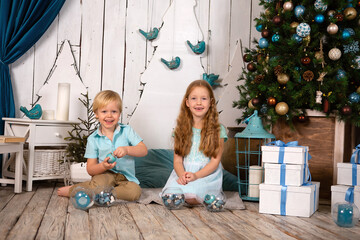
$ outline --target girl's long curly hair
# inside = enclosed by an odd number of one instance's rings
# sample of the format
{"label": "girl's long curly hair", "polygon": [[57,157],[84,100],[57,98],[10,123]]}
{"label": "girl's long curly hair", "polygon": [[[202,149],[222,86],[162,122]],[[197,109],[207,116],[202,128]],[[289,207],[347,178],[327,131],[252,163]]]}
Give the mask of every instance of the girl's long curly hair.
{"label": "girl's long curly hair", "polygon": [[192,135],[193,117],[191,112],[189,108],[187,107],[186,102],[189,96],[193,89],[197,87],[201,87],[206,88],[209,94],[210,98],[210,106],[208,111],[204,117],[203,122],[201,133],[201,140],[199,150],[202,151],[205,156],[210,157],[216,157],[219,151],[220,143],[220,126],[218,118],[218,112],[217,112],[214,94],[211,87],[209,83],[204,80],[196,80],[191,83],[188,87],[185,94],[181,104],[180,111],[174,133],[174,152],[179,155],[184,157],[188,155],[190,151],[192,144]]}

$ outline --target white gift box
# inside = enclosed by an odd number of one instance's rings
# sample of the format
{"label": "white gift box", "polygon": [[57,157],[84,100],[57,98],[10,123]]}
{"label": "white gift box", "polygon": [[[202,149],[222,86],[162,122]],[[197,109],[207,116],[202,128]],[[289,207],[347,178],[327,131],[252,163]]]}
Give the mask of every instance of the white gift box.
{"label": "white gift box", "polygon": [[[290,164],[303,164],[308,161],[308,147],[306,146],[300,146],[294,147],[288,146],[290,147],[284,147],[284,154],[283,163]],[[262,154],[262,162],[265,163],[279,163],[280,147],[274,146],[261,146]]]}
{"label": "white gift box", "polygon": [[[285,185],[290,186],[301,186],[306,181],[309,174],[308,168],[303,165],[285,164],[284,163],[285,168],[284,172],[285,178]],[[280,185],[281,183],[281,164],[264,163],[265,173],[265,179],[264,183],[267,184],[273,184]]]}
{"label": "white gift box", "polygon": [[[312,185],[301,186],[299,187],[292,186],[288,186],[286,192],[286,200],[283,205],[284,209],[286,210],[285,215],[290,216],[309,217],[318,209],[319,201],[320,182],[312,182]],[[278,185],[260,184],[259,212],[261,213],[274,214],[281,215],[281,210],[282,204],[281,197],[282,193],[281,192],[282,186]]]}
{"label": "white gift box", "polygon": [[[337,163],[337,168],[338,172],[337,179],[337,184],[341,185],[345,185],[352,186],[353,168],[352,163]],[[360,164],[357,164],[356,167],[357,167],[356,172],[357,173],[356,185],[360,185]]]}
{"label": "white gift box", "polygon": [[[346,202],[345,197],[347,191],[349,187],[350,186],[340,185],[335,185],[331,186],[331,207],[332,207],[337,203],[342,203]],[[359,209],[360,211],[360,186],[355,186],[354,189],[354,203]]]}
{"label": "white gift box", "polygon": [[86,181],[91,180],[91,176],[88,173],[86,169],[86,163],[75,163],[70,165],[70,172],[71,180],[74,182],[82,182]]}

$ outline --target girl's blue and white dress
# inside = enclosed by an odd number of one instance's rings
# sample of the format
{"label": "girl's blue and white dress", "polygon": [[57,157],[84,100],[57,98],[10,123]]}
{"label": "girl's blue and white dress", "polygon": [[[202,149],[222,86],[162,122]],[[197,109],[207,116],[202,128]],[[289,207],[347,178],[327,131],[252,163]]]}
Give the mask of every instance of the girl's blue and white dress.
{"label": "girl's blue and white dress", "polygon": [[[174,169],[168,179],[162,191],[168,188],[181,188],[186,198],[196,198],[199,202],[203,202],[204,196],[210,192],[217,192],[222,191],[223,172],[221,162],[214,172],[207,176],[188,183],[185,185],[181,185],[177,183],[178,177]],[[201,129],[192,128],[193,133],[192,140],[192,146],[189,154],[185,156],[183,162],[184,168],[186,172],[191,172],[195,173],[201,169],[210,162],[210,158],[205,156],[199,149],[201,138]],[[225,127],[221,124],[220,138],[224,138],[224,141],[228,140]]]}

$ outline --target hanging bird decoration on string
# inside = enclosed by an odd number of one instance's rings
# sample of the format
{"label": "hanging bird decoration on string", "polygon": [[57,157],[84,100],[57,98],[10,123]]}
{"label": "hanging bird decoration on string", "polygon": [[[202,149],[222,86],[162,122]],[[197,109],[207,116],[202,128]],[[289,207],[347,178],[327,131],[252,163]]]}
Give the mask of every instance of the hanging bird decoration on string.
{"label": "hanging bird decoration on string", "polygon": [[20,107],[20,109],[28,118],[33,119],[39,119],[42,115],[42,109],[40,105],[41,104],[36,104],[31,110],[27,110],[27,108],[23,106]]}
{"label": "hanging bird decoration on string", "polygon": [[159,31],[159,29],[155,27],[151,30],[152,31],[146,32],[141,29],[139,29],[139,31],[146,39],[151,41],[152,40],[156,39],[158,35]]}
{"label": "hanging bird decoration on string", "polygon": [[206,45],[204,41],[198,41],[198,44],[194,45],[193,46],[189,40],[187,40],[187,43],[193,52],[197,54],[201,54],[205,51],[205,47]]}
{"label": "hanging bird decoration on string", "polygon": [[163,62],[168,68],[172,70],[177,68],[181,65],[180,64],[181,61],[179,57],[175,57],[175,60],[173,57],[171,61],[168,61],[163,58],[161,58],[161,62]]}
{"label": "hanging bird decoration on string", "polygon": [[215,86],[221,85],[217,82],[216,83],[217,79],[218,81],[219,75],[216,75],[212,73],[210,74],[203,73],[203,80],[207,81],[212,87]]}

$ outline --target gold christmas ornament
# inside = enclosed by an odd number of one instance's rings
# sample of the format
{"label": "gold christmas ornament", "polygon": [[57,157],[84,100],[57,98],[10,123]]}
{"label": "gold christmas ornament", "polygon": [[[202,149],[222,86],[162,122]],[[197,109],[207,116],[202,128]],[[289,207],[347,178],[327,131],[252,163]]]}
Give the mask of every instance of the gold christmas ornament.
{"label": "gold christmas ornament", "polygon": [[329,52],[328,55],[331,60],[335,61],[339,59],[340,59],[340,58],[342,54],[340,49],[336,48],[332,48]]}
{"label": "gold christmas ornament", "polygon": [[280,103],[276,104],[275,109],[276,113],[280,115],[284,115],[288,112],[289,108],[287,103],[283,102],[278,102]]}
{"label": "gold christmas ornament", "polygon": [[250,101],[249,99],[248,106],[250,109],[255,109],[255,108],[252,103],[252,98]]}
{"label": "gold christmas ornament", "polygon": [[348,20],[352,20],[356,18],[357,14],[357,13],[356,9],[352,7],[349,7],[345,9],[344,12],[345,18]]}
{"label": "gold christmas ornament", "polygon": [[310,43],[311,39],[310,35],[309,34],[308,37],[307,35],[304,39],[303,37],[303,40],[305,43],[307,47],[309,43]]}
{"label": "gold christmas ornament", "polygon": [[296,29],[299,24],[298,22],[293,22],[290,24],[291,30],[290,29],[291,33],[296,33]]}
{"label": "gold christmas ornament", "polygon": [[280,84],[285,85],[289,80],[289,75],[288,75],[285,73],[280,73],[279,75],[278,73],[277,80]]}
{"label": "gold christmas ornament", "polygon": [[333,34],[332,35],[337,33],[338,31],[338,26],[336,24],[332,23],[327,27],[327,31],[329,34]]}
{"label": "gold christmas ornament", "polygon": [[293,3],[290,1],[286,2],[283,4],[283,7],[284,11],[292,11],[293,9]]}
{"label": "gold christmas ornament", "polygon": [[360,87],[358,87],[356,91],[359,95],[360,93]]}
{"label": "gold christmas ornament", "polygon": [[334,11],[336,10],[329,10],[327,14],[328,14],[329,17],[333,17],[336,12]]}
{"label": "gold christmas ornament", "polygon": [[319,51],[318,51],[316,52],[315,53],[315,58],[318,60],[323,60],[323,53]]}

